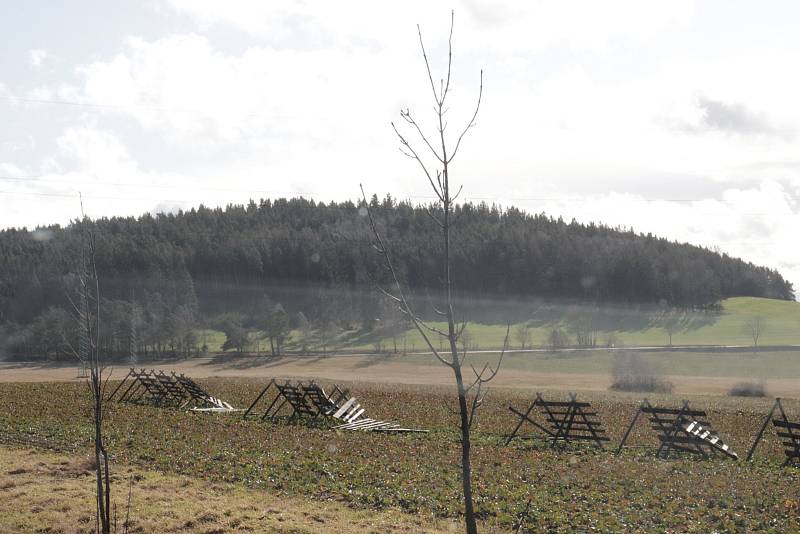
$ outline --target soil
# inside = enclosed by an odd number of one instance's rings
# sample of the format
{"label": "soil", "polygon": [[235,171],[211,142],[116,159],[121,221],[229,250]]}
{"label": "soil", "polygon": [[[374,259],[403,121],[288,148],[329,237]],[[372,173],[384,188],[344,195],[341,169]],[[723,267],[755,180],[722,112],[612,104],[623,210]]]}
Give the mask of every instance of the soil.
{"label": "soil", "polygon": [[[140,364],[145,368],[183,373],[194,378],[225,377],[272,378],[310,378],[385,383],[429,385],[449,385],[453,383],[452,371],[442,365],[421,365],[416,362],[404,362],[402,356],[357,355],[260,357],[251,355],[241,356],[226,354],[180,360],[171,360]],[[506,369],[498,374],[491,386],[537,390],[541,389],[580,391],[606,391],[612,380],[608,374],[540,372],[515,369]],[[80,368],[74,365],[15,362],[0,362],[0,382],[81,381]],[[664,378],[674,383],[674,394],[695,394],[726,395],[732,386],[746,378],[736,377],[668,375]],[[800,380],[796,378],[777,378],[768,380],[769,396],[800,397]],[[112,378],[121,378],[128,372],[125,365],[114,367]]]}

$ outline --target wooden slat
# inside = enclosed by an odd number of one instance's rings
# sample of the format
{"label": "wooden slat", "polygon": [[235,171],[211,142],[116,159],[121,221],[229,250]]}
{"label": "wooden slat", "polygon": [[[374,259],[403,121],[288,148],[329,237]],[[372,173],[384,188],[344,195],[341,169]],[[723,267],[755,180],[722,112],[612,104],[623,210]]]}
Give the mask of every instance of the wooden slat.
{"label": "wooden slat", "polygon": [[[582,421],[575,418],[571,423],[572,428],[575,429],[575,427],[594,428],[601,427],[603,423],[594,421]],[[559,427],[564,426],[567,422],[564,420],[550,419],[548,422],[555,427]]]}
{"label": "wooden slat", "polygon": [[680,415],[694,417],[706,417],[707,413],[704,411],[688,409],[687,410],[672,408],[650,407],[641,407],[641,412],[648,414],[671,415]]}
{"label": "wooden slat", "polygon": [[360,408],[354,413],[348,417],[348,421],[354,421],[358,419],[365,411],[365,409],[364,408]]}
{"label": "wooden slat", "polygon": [[341,406],[333,415],[334,418],[339,418],[357,401],[354,397],[347,400],[344,405]]}
{"label": "wooden slat", "polygon": [[370,419],[363,419],[365,420],[356,421],[348,423],[339,427],[340,428],[350,429],[354,429],[364,425],[368,425],[376,420]]}
{"label": "wooden slat", "polygon": [[587,417],[597,417],[599,413],[595,412],[581,412],[566,410],[568,411],[558,410],[559,411],[549,410],[549,414],[556,416],[561,416],[573,414],[577,415],[581,414]]}
{"label": "wooden slat", "polygon": [[356,421],[335,427],[337,429],[344,429],[349,430],[356,429],[364,425],[367,425],[371,423],[377,421],[373,419],[364,419],[362,420]]}
{"label": "wooden slat", "polygon": [[[585,440],[598,441],[596,440],[603,441],[610,441],[610,438],[606,436],[595,436],[583,434],[574,435],[570,434],[567,440]],[[560,439],[565,439],[563,438],[557,438]]]}
{"label": "wooden slat", "polygon": [[537,404],[540,406],[549,408],[552,407],[568,407],[573,406],[582,408],[586,408],[591,406],[591,404],[587,402],[571,401],[541,401]]}
{"label": "wooden slat", "polygon": [[364,425],[363,425],[358,428],[358,430],[363,431],[367,431],[375,429],[381,427],[385,427],[393,425],[393,423],[382,421],[377,421]]}
{"label": "wooden slat", "polygon": [[796,429],[800,430],[800,423],[796,422],[785,421],[780,419],[773,419],[773,425],[781,428]]}

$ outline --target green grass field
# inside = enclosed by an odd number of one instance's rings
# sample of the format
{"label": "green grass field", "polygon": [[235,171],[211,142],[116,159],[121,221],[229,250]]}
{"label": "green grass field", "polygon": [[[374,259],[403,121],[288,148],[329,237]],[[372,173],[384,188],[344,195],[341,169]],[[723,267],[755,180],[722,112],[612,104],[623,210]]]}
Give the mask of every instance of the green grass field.
{"label": "green grass field", "polygon": [[[480,306],[470,306],[475,312],[465,318],[469,321],[466,342],[471,349],[495,349],[502,346],[506,328],[505,320],[511,322],[510,346],[515,349],[521,347],[516,332],[520,324],[528,324],[530,340],[527,344],[536,347],[547,346],[549,336],[554,329],[561,329],[568,337],[569,344],[575,343],[575,325],[580,322],[592,324],[598,345],[631,346],[669,346],[667,324],[675,324],[672,339],[673,346],[702,345],[753,345],[753,339],[746,327],[747,322],[758,316],[764,325],[757,344],[761,347],[800,344],[800,302],[744,297],[723,300],[721,311],[682,311],[668,310],[655,306],[617,306],[595,307],[573,304],[569,305],[548,303],[510,303],[506,306],[492,302],[490,313],[482,310]],[[393,338],[377,332],[352,331],[340,333],[330,347],[340,350],[362,350],[368,352],[394,351],[395,341],[399,352],[426,351],[425,342],[415,330],[409,329]],[[212,352],[220,351],[225,336],[219,331],[202,330],[199,336]],[[300,348],[301,332],[294,331],[287,348],[294,351]],[[259,334],[254,332],[251,351],[266,350],[264,341],[259,341]],[[305,344],[312,350],[320,350],[320,343],[314,337]],[[445,329],[446,324],[433,321],[432,326]],[[436,347],[441,341],[435,340]]]}

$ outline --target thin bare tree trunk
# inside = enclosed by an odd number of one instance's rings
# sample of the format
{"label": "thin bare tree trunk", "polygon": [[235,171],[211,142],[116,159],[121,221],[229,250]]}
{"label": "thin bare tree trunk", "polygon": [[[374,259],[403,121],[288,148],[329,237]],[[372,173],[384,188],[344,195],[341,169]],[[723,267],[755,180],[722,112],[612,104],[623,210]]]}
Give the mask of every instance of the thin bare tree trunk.
{"label": "thin bare tree trunk", "polygon": [[104,534],[109,534],[111,522],[110,505],[110,480],[108,456],[103,439],[103,405],[104,395],[103,368],[100,356],[100,333],[101,319],[99,282],[95,258],[95,246],[93,233],[85,228],[91,222],[84,217],[82,221],[83,228],[80,272],[78,276],[78,303],[71,301],[80,329],[79,347],[71,347],[74,355],[89,368],[88,384],[92,397],[92,412],[94,431],[94,451],[96,470],[96,491],[97,529]]}
{"label": "thin bare tree trunk", "polygon": [[[400,111],[400,116],[419,136],[424,146],[423,151],[430,152],[442,169],[432,173],[421,156],[392,122],[392,126],[399,140],[401,152],[419,164],[438,200],[441,212],[434,213],[432,209],[427,210],[428,216],[440,227],[444,250],[443,265],[443,282],[447,308],[441,312],[434,307],[434,312],[447,320],[447,332],[443,331],[429,324],[414,312],[406,297],[399,277],[394,267],[390,252],[379,231],[362,186],[362,195],[370,226],[375,241],[374,247],[382,256],[392,279],[393,290],[381,289],[383,293],[396,303],[400,312],[408,317],[425,342],[428,348],[440,362],[452,369],[456,385],[458,401],[458,415],[461,443],[461,459],[465,525],[467,534],[478,533],[473,502],[471,457],[471,430],[477,410],[486,394],[481,388],[495,377],[499,369],[508,344],[510,325],[507,329],[503,350],[496,367],[492,368],[487,364],[479,371],[472,367],[475,378],[469,385],[465,385],[462,369],[467,353],[466,343],[462,351],[458,350],[458,341],[464,333],[466,322],[457,323],[454,311],[451,265],[451,231],[453,207],[462,189],[451,195],[449,165],[457,153],[464,135],[474,126],[482,98],[483,83],[482,70],[477,104],[470,120],[458,137],[452,151],[448,150],[445,134],[446,124],[443,118],[447,110],[445,102],[450,90],[450,80],[452,60],[452,45],[453,17],[451,13],[450,37],[448,43],[448,63],[446,79],[441,79],[438,92],[434,82],[420,30],[418,25],[419,39],[428,77],[435,102],[439,151],[434,148],[408,109]],[[444,355],[443,339],[447,339],[449,355]],[[435,347],[432,338],[435,334],[439,339],[439,349]]]}

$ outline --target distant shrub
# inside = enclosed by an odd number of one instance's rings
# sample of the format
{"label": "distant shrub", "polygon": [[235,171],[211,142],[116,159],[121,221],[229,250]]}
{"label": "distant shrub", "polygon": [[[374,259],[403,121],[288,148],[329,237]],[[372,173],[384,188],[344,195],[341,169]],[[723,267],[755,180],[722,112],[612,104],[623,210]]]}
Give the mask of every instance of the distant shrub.
{"label": "distant shrub", "polygon": [[636,352],[621,352],[614,355],[612,367],[612,382],[610,389],[620,391],[666,393],[671,393],[674,387],[672,383],[665,379],[662,372]]}
{"label": "distant shrub", "polygon": [[569,338],[567,334],[563,330],[558,328],[554,328],[548,336],[548,347],[552,350],[560,349],[565,348],[569,345]]}
{"label": "distant shrub", "polygon": [[729,390],[728,394],[729,396],[748,397],[763,397],[767,396],[766,386],[764,382],[743,381],[736,384]]}

